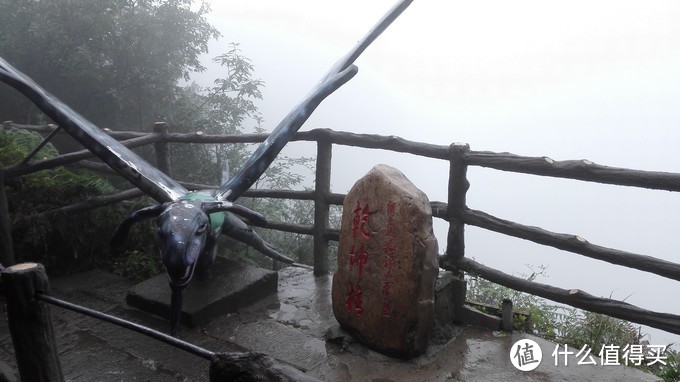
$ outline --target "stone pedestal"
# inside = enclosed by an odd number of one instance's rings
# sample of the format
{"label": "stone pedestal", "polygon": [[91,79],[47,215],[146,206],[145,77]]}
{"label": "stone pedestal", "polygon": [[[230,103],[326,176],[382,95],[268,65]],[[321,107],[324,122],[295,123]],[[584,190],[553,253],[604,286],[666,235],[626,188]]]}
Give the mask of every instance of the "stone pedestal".
{"label": "stone pedestal", "polygon": [[332,304],[335,317],[344,328],[355,334],[362,343],[383,353],[399,357],[408,358],[420,354],[426,349],[428,336],[434,320],[434,300],[435,282],[438,273],[437,242],[433,234],[431,208],[427,196],[413,185],[400,171],[385,165],[378,165],[356,183],[345,198],[338,252],[338,269],[333,278],[332,293]]}
{"label": "stone pedestal", "polygon": [[[244,264],[218,257],[211,268],[212,277],[208,280],[201,282],[194,279],[184,292],[184,299],[181,320],[182,324],[192,327],[196,326],[223,314],[234,312],[240,308],[251,304],[263,297],[272,293],[276,293],[278,286],[278,273],[276,272]],[[161,274],[138,284],[129,290],[126,299],[127,304],[169,320],[171,292],[166,274]]]}

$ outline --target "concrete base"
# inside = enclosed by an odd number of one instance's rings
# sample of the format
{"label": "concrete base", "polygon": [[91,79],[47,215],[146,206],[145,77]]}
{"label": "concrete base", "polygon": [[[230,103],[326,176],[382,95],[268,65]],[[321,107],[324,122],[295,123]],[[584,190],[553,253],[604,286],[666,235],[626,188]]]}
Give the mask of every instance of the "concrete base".
{"label": "concrete base", "polygon": [[[218,257],[211,269],[212,276],[210,280],[202,282],[193,280],[184,292],[183,312],[181,318],[181,324],[191,327],[195,327],[218,316],[233,312],[240,308],[251,304],[261,298],[277,291],[278,281],[278,273],[273,271],[242,264]],[[147,312],[169,319],[171,293],[166,274],[161,274],[136,285],[128,291],[126,298],[127,304]]]}
{"label": "concrete base", "polygon": [[[435,287],[435,327],[445,327],[454,323],[460,325],[473,325],[496,331],[501,329],[501,322],[500,311],[497,307],[484,306],[498,315],[488,314],[476,309],[475,306],[479,307],[483,305],[465,301],[466,283],[464,280],[457,280],[452,272],[448,271],[440,271]],[[458,296],[455,288],[458,288]],[[522,313],[514,313],[518,316]],[[456,309],[460,304],[460,308]]]}
{"label": "concrete base", "polygon": [[456,321],[454,306],[455,307],[454,295],[452,291],[454,287],[454,277],[452,272],[440,270],[435,285],[435,327],[450,325]]}

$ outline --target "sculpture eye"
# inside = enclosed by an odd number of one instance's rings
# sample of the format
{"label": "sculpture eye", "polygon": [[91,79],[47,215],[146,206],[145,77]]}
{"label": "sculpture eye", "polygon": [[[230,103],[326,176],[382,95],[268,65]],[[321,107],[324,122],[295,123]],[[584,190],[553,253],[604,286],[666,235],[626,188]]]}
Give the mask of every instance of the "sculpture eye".
{"label": "sculpture eye", "polygon": [[207,228],[207,224],[205,223],[199,226],[195,232],[197,233],[195,234],[203,234],[206,230]]}

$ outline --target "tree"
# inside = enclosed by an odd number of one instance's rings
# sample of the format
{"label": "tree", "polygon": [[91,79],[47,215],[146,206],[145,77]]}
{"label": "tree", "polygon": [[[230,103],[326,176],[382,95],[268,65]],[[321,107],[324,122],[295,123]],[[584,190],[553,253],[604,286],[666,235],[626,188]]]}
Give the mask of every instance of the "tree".
{"label": "tree", "polygon": [[[204,18],[209,9],[204,1],[194,5],[194,0],[98,0],[82,1],[60,0],[0,0],[0,55],[31,77],[42,86],[99,126],[115,129],[146,130],[166,112],[174,109],[175,95],[185,90],[178,84],[180,79],[188,79],[191,72],[204,70],[199,60],[201,54],[207,52],[208,42],[220,34]],[[62,256],[61,263],[72,254],[92,253],[92,244],[87,242],[89,228],[100,227],[105,220],[108,224],[106,231],[89,237],[108,236],[112,228],[123,216],[123,209],[115,213],[101,210],[83,214],[65,224],[63,215],[14,224],[15,247],[19,248],[18,254],[34,253],[36,261],[43,252]],[[10,214],[37,213],[75,201],[74,196],[84,198],[91,193],[74,192],[83,189],[82,183],[92,182],[95,178],[84,178],[63,169],[36,174],[35,182],[31,176],[16,180],[7,180]],[[27,99],[8,87],[0,84],[0,119],[29,124],[45,122],[45,118]],[[11,164],[14,144],[0,146],[3,165]],[[49,248],[24,248],[31,243],[38,243]],[[60,245],[63,241],[50,239],[59,235],[68,241],[67,245]],[[5,140],[13,141],[21,135],[13,134]],[[82,222],[82,227],[71,229],[74,222]]]}
{"label": "tree", "polygon": [[[262,99],[261,88],[265,83],[261,80],[253,78],[254,67],[250,60],[241,54],[238,44],[232,43],[229,51],[217,57],[213,61],[220,63],[224,71],[224,77],[215,79],[213,87],[203,88],[194,83],[182,88],[178,88],[175,94],[172,108],[166,111],[164,118],[175,132],[192,132],[201,131],[207,134],[239,134],[248,131],[262,132],[261,125],[261,116],[255,104],[255,100]],[[250,154],[243,144],[233,144],[231,145],[174,145],[172,152],[172,160],[173,172],[178,178],[197,183],[212,184],[220,183],[222,163],[227,162],[232,169],[238,167]],[[252,126],[244,125],[252,122]]]}
{"label": "tree", "polygon": [[[144,131],[171,105],[172,97],[178,90],[178,79],[188,79],[191,72],[204,70],[198,57],[207,51],[207,43],[220,35],[207,21],[205,16],[209,11],[208,5],[202,1],[196,10],[192,0],[102,0],[76,1],[66,0],[0,0],[0,55],[77,111],[101,127]],[[3,88],[0,94],[0,114],[4,119],[22,123],[38,122],[41,116],[28,101]]]}

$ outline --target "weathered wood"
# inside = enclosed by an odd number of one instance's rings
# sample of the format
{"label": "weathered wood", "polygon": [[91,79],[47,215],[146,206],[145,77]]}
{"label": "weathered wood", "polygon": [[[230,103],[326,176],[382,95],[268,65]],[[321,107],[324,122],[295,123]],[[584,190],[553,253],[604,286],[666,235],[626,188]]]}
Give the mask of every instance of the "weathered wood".
{"label": "weathered wood", "polygon": [[83,160],[65,165],[65,167],[70,168],[82,168],[108,175],[119,175],[107,165],[103,163],[89,160]]}
{"label": "weathered wood", "polygon": [[282,190],[258,189],[252,189],[244,192],[243,197],[260,198],[270,198],[283,199],[306,200],[314,201],[315,192],[313,191]]}
{"label": "weathered wood", "polygon": [[315,184],[314,211],[314,274],[317,276],[325,275],[329,273],[328,250],[328,240],[326,237],[326,232],[329,222],[329,206],[327,199],[330,192],[331,164],[332,160],[332,144],[324,139],[320,139],[317,143],[316,176]]}
{"label": "weathered wood", "polygon": [[4,172],[0,167],[0,264],[5,267],[10,266],[15,264],[15,258],[13,248],[13,244],[11,232],[11,225],[7,198],[4,185]]}
{"label": "weathered wood", "polygon": [[12,128],[19,129],[41,133],[49,133],[56,130],[57,126],[53,124],[37,125],[27,125],[14,123],[13,121],[3,121],[2,125],[4,129],[10,129]]}
{"label": "weathered wood", "polygon": [[464,233],[464,222],[462,218],[462,212],[466,207],[466,193],[470,185],[466,177],[467,171],[467,165],[463,159],[465,155],[469,150],[469,146],[464,144],[452,144],[450,147],[450,164],[448,194],[448,210],[449,226],[445,262],[453,262],[465,256]]}
{"label": "weathered wood", "polygon": [[[448,146],[430,144],[412,141],[394,136],[385,136],[369,134],[358,134],[327,129],[314,129],[309,131],[299,132],[290,140],[295,141],[317,141],[323,137],[333,144],[337,144],[364,148],[383,149],[441,159],[448,160]],[[253,134],[221,135],[205,134],[200,131],[190,133],[170,133],[163,137],[164,141],[168,143],[198,143],[213,144],[236,143],[260,143],[266,140],[270,134],[265,133]],[[118,140],[146,137],[153,134],[130,131],[114,131],[105,129],[106,133]],[[51,132],[50,128],[43,126],[13,125],[13,127],[46,133]]]}
{"label": "weathered wood", "polygon": [[[242,194],[242,197],[257,198],[291,199],[298,200],[306,200],[313,201],[315,196],[315,191],[305,190],[284,190],[262,189],[249,189]],[[209,185],[186,182],[180,182],[180,184],[190,190],[215,190],[219,187],[215,185]]]}
{"label": "weathered wood", "polygon": [[249,134],[227,135],[221,135],[205,134],[200,131],[192,133],[171,133],[166,136],[167,143],[203,143],[214,144],[237,143],[252,143],[254,144],[264,142],[269,137],[268,133]]}
{"label": "weathered wood", "polygon": [[365,148],[382,149],[398,152],[408,153],[420,156],[447,160],[449,157],[449,146],[435,145],[407,140],[396,136],[387,136],[368,134],[359,134],[347,132],[334,131],[330,129],[314,129],[310,131],[298,133],[293,140],[318,140],[321,136],[326,137],[331,143],[335,144]]}
{"label": "weathered wood", "polygon": [[344,198],[346,197],[346,194],[332,193],[331,193],[327,195],[327,201],[329,204],[338,205],[342,206],[344,202]]}
{"label": "weathered wood", "polygon": [[[274,222],[270,221],[265,228],[280,231],[298,234],[309,235],[311,236],[314,235],[314,225],[309,225],[299,224],[280,222]],[[328,228],[323,234],[323,237],[328,241],[339,241],[339,236],[340,234],[338,229],[332,229]]]}
{"label": "weathered wood", "polygon": [[[3,124],[6,129],[13,128],[44,134],[49,134],[56,131],[58,135],[68,135],[68,133],[62,129],[57,130],[57,126],[53,124],[39,125],[27,125],[17,124],[10,121],[3,122]],[[132,131],[116,131],[106,128],[101,129],[109,135],[118,140],[128,140],[128,139],[144,137],[149,135],[149,133]]]}
{"label": "weathered wood", "polygon": [[433,216],[447,221],[450,219],[448,211],[448,204],[443,202],[435,201],[431,201],[431,205]]}
{"label": "weathered wood", "polygon": [[680,191],[680,174],[675,173],[635,170],[599,165],[587,160],[578,160],[556,161],[547,157],[524,157],[508,153],[476,152],[471,151],[466,157],[468,164],[492,168],[500,170],[546,176],[565,178],[609,184],[673,191]]}
{"label": "weathered wood", "polygon": [[567,234],[555,233],[536,227],[527,226],[498,218],[480,211],[470,210],[465,210],[462,215],[465,223],[508,235],[532,241],[541,244],[576,253],[592,258],[652,273],[675,280],[680,281],[680,264],[652,257],[608,248],[592,244],[580,236]]}
{"label": "weathered wood", "polygon": [[640,308],[628,303],[608,298],[596,297],[577,289],[568,290],[526,280],[506,274],[502,272],[483,265],[468,258],[461,258],[456,265],[467,272],[475,274],[487,280],[510,288],[542,297],[578,308],[597,313],[605,314],[609,316],[664,330],[676,334],[680,334],[680,316],[672,314],[655,312]]}
{"label": "weathered wood", "polygon": [[138,198],[145,195],[141,190],[134,188],[110,195],[102,196],[92,197],[82,202],[58,208],[53,209],[40,213],[23,216],[21,219],[25,221],[45,216],[60,214],[68,214],[77,213],[117,203],[127,200]]}
{"label": "weathered wood", "polygon": [[479,320],[478,316],[468,310],[464,305],[466,297],[467,287],[463,272],[455,267],[455,262],[465,256],[465,247],[464,234],[465,224],[460,213],[466,208],[466,193],[469,188],[469,182],[467,178],[467,165],[464,160],[464,156],[469,150],[469,146],[462,144],[452,144],[449,148],[449,175],[447,212],[446,216],[449,223],[447,238],[447,245],[445,254],[441,259],[442,267],[449,266],[458,282],[454,283],[452,289],[454,305],[455,319],[468,323],[472,320]]}
{"label": "weathered wood", "polygon": [[[21,176],[42,170],[50,169],[69,164],[85,159],[96,156],[88,150],[83,150],[75,152],[61,155],[57,157],[45,160],[37,161],[27,165],[13,165],[5,167],[5,174],[6,178]],[[159,135],[147,134],[146,136],[121,142],[125,147],[132,148],[137,147],[156,142],[159,138]]]}
{"label": "weathered wood", "polygon": [[160,139],[154,143],[154,147],[156,156],[156,164],[159,170],[168,175],[171,176],[171,168],[168,147],[165,137],[168,133],[168,125],[163,122],[156,122],[153,127],[154,134],[160,135]]}
{"label": "weathered wood", "polygon": [[[481,151],[468,151],[464,158],[468,165],[487,167],[499,170],[573,179],[610,184],[674,191],[680,191],[680,174],[675,173],[644,171],[598,165],[588,160],[555,161],[547,157],[526,157],[508,153],[500,153]],[[290,140],[295,141],[317,141],[323,137],[333,144],[375,149],[382,149],[444,160],[449,160],[449,147],[405,140],[399,137],[368,134],[358,134],[327,129],[314,129],[306,132],[299,132]],[[261,143],[267,138],[269,134],[210,135],[200,132],[180,134],[174,133],[165,135],[107,130],[108,134],[117,139],[127,139],[137,143],[136,139],[148,139],[144,144],[152,143],[162,139],[165,143]],[[48,132],[52,129],[44,126],[37,128],[21,125],[12,125],[13,127]],[[17,176],[12,172],[9,176]]]}
{"label": "weathered wood", "polygon": [[23,381],[59,381],[64,379],[57,350],[53,326],[49,306],[35,298],[36,293],[49,294],[49,283],[43,265],[34,263],[22,263],[7,268],[2,271],[2,280],[6,290],[8,323],[11,334],[16,356],[19,374]]}
{"label": "weathered wood", "polygon": [[325,236],[327,239],[328,240],[339,241],[340,234],[340,230],[338,229],[331,229],[329,228],[326,232]]}
{"label": "weathered wood", "polygon": [[269,221],[265,228],[280,231],[308,235],[314,235],[315,231],[314,226],[282,222],[275,222]]}
{"label": "weathered wood", "polygon": [[[102,196],[92,197],[82,202],[46,211],[42,213],[23,216],[20,220],[27,220],[37,218],[42,216],[63,213],[76,213],[117,203],[122,201],[134,199],[146,195],[136,188],[127,190],[114,194]],[[277,190],[259,189],[246,191],[243,197],[262,198],[294,199],[303,200],[314,200],[314,191]],[[270,222],[269,229],[279,229],[283,231],[297,233],[313,235],[312,226],[305,225],[285,224],[275,225],[277,228]],[[204,189],[215,188],[214,186],[206,186],[189,189]],[[191,185],[196,186],[196,184],[186,183],[182,183],[183,186]]]}
{"label": "weathered wood", "polygon": [[511,331],[513,328],[513,304],[512,300],[508,299],[503,299],[502,304],[501,329],[505,331]]}

